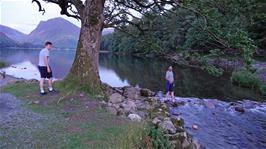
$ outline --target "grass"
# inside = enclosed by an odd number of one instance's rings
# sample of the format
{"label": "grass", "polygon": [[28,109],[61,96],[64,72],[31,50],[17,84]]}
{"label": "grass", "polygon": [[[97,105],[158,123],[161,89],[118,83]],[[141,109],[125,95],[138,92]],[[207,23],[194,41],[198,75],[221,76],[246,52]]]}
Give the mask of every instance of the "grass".
{"label": "grass", "polygon": [[[60,93],[56,95],[39,96],[38,91],[38,83],[16,83],[6,86],[1,91],[10,93],[18,97],[23,103],[23,107],[27,110],[42,116],[42,118],[32,122],[26,126],[10,130],[3,130],[10,134],[3,139],[0,138],[0,146],[10,141],[14,142],[6,147],[9,148],[41,148],[52,149],[56,148],[73,149],[86,149],[91,148],[95,149],[99,148],[110,149],[119,149],[136,148],[136,139],[140,138],[140,135],[146,125],[142,123],[133,123],[123,118],[112,115],[106,112],[105,109],[100,106],[99,101],[85,95],[80,96],[80,92],[72,92],[66,96],[65,95],[69,92],[60,87],[60,83],[55,84],[56,89],[60,90]],[[40,101],[40,104],[34,104],[33,101]],[[22,131],[24,135],[19,135]],[[60,102],[57,101],[61,98]],[[29,142],[25,141],[29,139]]]}

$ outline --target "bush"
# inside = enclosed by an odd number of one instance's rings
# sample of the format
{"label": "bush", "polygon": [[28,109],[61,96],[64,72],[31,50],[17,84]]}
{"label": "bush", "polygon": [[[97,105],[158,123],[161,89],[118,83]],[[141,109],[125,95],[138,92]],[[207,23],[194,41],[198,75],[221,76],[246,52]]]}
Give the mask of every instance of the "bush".
{"label": "bush", "polygon": [[266,85],[261,85],[260,88],[260,93],[264,96],[266,96]]}
{"label": "bush", "polygon": [[247,70],[239,70],[241,71],[236,71],[232,73],[231,79],[232,83],[236,84],[242,87],[256,89],[258,89],[260,85],[260,82],[256,75]]}
{"label": "bush", "polygon": [[8,64],[2,61],[0,61],[0,68],[6,67],[7,65]]}
{"label": "bush", "polygon": [[142,140],[139,145],[138,148],[145,149],[149,148],[156,149],[170,149],[174,148],[173,146],[170,142],[168,138],[164,135],[163,130],[162,130],[158,128],[153,127],[155,126],[151,126],[144,130],[142,137]]}

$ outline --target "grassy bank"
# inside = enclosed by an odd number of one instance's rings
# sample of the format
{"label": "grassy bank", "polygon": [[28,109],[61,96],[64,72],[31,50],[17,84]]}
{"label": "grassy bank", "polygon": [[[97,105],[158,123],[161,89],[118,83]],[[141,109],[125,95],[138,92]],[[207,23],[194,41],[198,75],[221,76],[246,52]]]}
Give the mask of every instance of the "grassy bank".
{"label": "grassy bank", "polygon": [[[17,83],[9,85],[3,88],[2,91],[10,93],[16,96],[22,101],[22,105],[24,109],[40,116],[41,118],[36,120],[32,123],[18,128],[15,123],[12,129],[4,130],[0,127],[1,131],[6,132],[7,136],[0,138],[0,147],[15,148],[76,148],[80,149],[85,148],[106,148],[104,149],[113,148],[136,148],[138,142],[135,140],[141,138],[142,130],[148,125],[143,123],[137,123],[129,122],[127,119],[115,116],[107,113],[98,100],[96,100],[80,92],[70,93],[60,88],[60,83],[56,83],[54,87],[61,91],[59,94],[40,96],[38,93],[38,83],[27,83]],[[22,133],[24,135],[18,135]]]}

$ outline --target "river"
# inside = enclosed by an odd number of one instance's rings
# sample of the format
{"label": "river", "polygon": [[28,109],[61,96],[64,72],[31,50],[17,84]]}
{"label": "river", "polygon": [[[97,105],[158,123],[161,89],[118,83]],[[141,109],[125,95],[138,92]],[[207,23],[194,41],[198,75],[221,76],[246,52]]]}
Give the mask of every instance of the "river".
{"label": "river", "polygon": [[[175,83],[175,93],[177,97],[177,101],[184,101],[185,104],[171,110],[172,115],[177,115],[185,120],[185,126],[189,133],[204,146],[208,149],[261,149],[266,148],[266,103],[245,100],[245,99],[254,100],[260,100],[264,98],[254,91],[233,86],[230,81],[230,74],[225,74],[220,77],[214,77],[198,69],[190,68],[174,65]],[[119,56],[108,53],[100,53],[99,67],[100,77],[102,81],[107,83],[112,86],[116,87],[120,87],[129,85],[142,87],[151,89],[155,91],[165,91],[165,83],[164,76],[167,68],[171,63],[164,60],[154,59],[144,59],[127,56]],[[9,74],[28,79],[34,78],[38,79],[39,75],[36,66],[38,59],[39,50],[27,49],[0,49],[0,59],[12,65],[4,70]],[[50,54],[50,62],[53,69],[54,77],[58,79],[63,79],[67,74],[73,62],[75,54],[75,50],[53,50]],[[245,112],[241,113],[234,110],[234,106],[239,106],[244,107]],[[195,124],[200,128],[196,131],[190,127]]]}

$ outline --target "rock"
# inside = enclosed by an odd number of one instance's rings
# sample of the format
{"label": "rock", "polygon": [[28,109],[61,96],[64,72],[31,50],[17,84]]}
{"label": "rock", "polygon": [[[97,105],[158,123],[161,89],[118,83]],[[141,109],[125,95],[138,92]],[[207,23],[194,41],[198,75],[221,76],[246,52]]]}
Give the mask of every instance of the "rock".
{"label": "rock", "polygon": [[182,118],[178,117],[179,118],[174,117],[172,118],[171,119],[171,120],[173,123],[175,127],[183,127],[184,125],[184,120]]}
{"label": "rock", "polygon": [[168,119],[166,119],[158,125],[160,126],[160,127],[166,131],[168,131],[168,133],[172,134],[176,133],[176,129],[173,123],[171,123],[173,122]]}
{"label": "rock", "polygon": [[107,107],[107,111],[111,113],[112,114],[117,115],[118,111],[113,107]]}
{"label": "rock", "polygon": [[126,114],[128,112],[132,112],[136,110],[136,105],[133,101],[127,100],[129,101],[124,101],[121,105],[121,107],[125,110]]}
{"label": "rock", "polygon": [[185,138],[182,143],[182,148],[188,148],[190,146],[190,142],[186,139],[188,138]]}
{"label": "rock", "polygon": [[198,130],[199,127],[197,126],[199,125],[193,124],[192,127],[194,130]]}
{"label": "rock", "polygon": [[135,99],[134,100],[139,98],[140,96],[140,92],[138,88],[132,87],[126,87],[124,91],[124,96],[125,96],[131,99]]}
{"label": "rock", "polygon": [[155,95],[155,93],[148,89],[141,89],[140,91],[140,95],[146,97],[151,97]]}
{"label": "rock", "polygon": [[162,121],[157,117],[155,117],[152,121],[153,124],[156,125],[160,123]]}
{"label": "rock", "polygon": [[5,79],[6,75],[6,72],[4,71],[0,71],[0,77],[1,79]]}
{"label": "rock", "polygon": [[212,102],[208,101],[207,101],[205,102],[204,102],[206,107],[210,109],[214,109],[215,107],[215,106]]}
{"label": "rock", "polygon": [[245,111],[243,107],[235,107],[235,111],[242,113],[246,112]]}
{"label": "rock", "polygon": [[32,102],[35,104],[39,104],[41,102],[38,100]]}
{"label": "rock", "polygon": [[129,114],[128,117],[131,121],[140,122],[141,121],[141,117],[139,115],[135,114]]}
{"label": "rock", "polygon": [[113,93],[109,98],[109,100],[110,102],[115,104],[118,103],[122,102],[124,99],[124,98],[121,94],[117,93]]}

